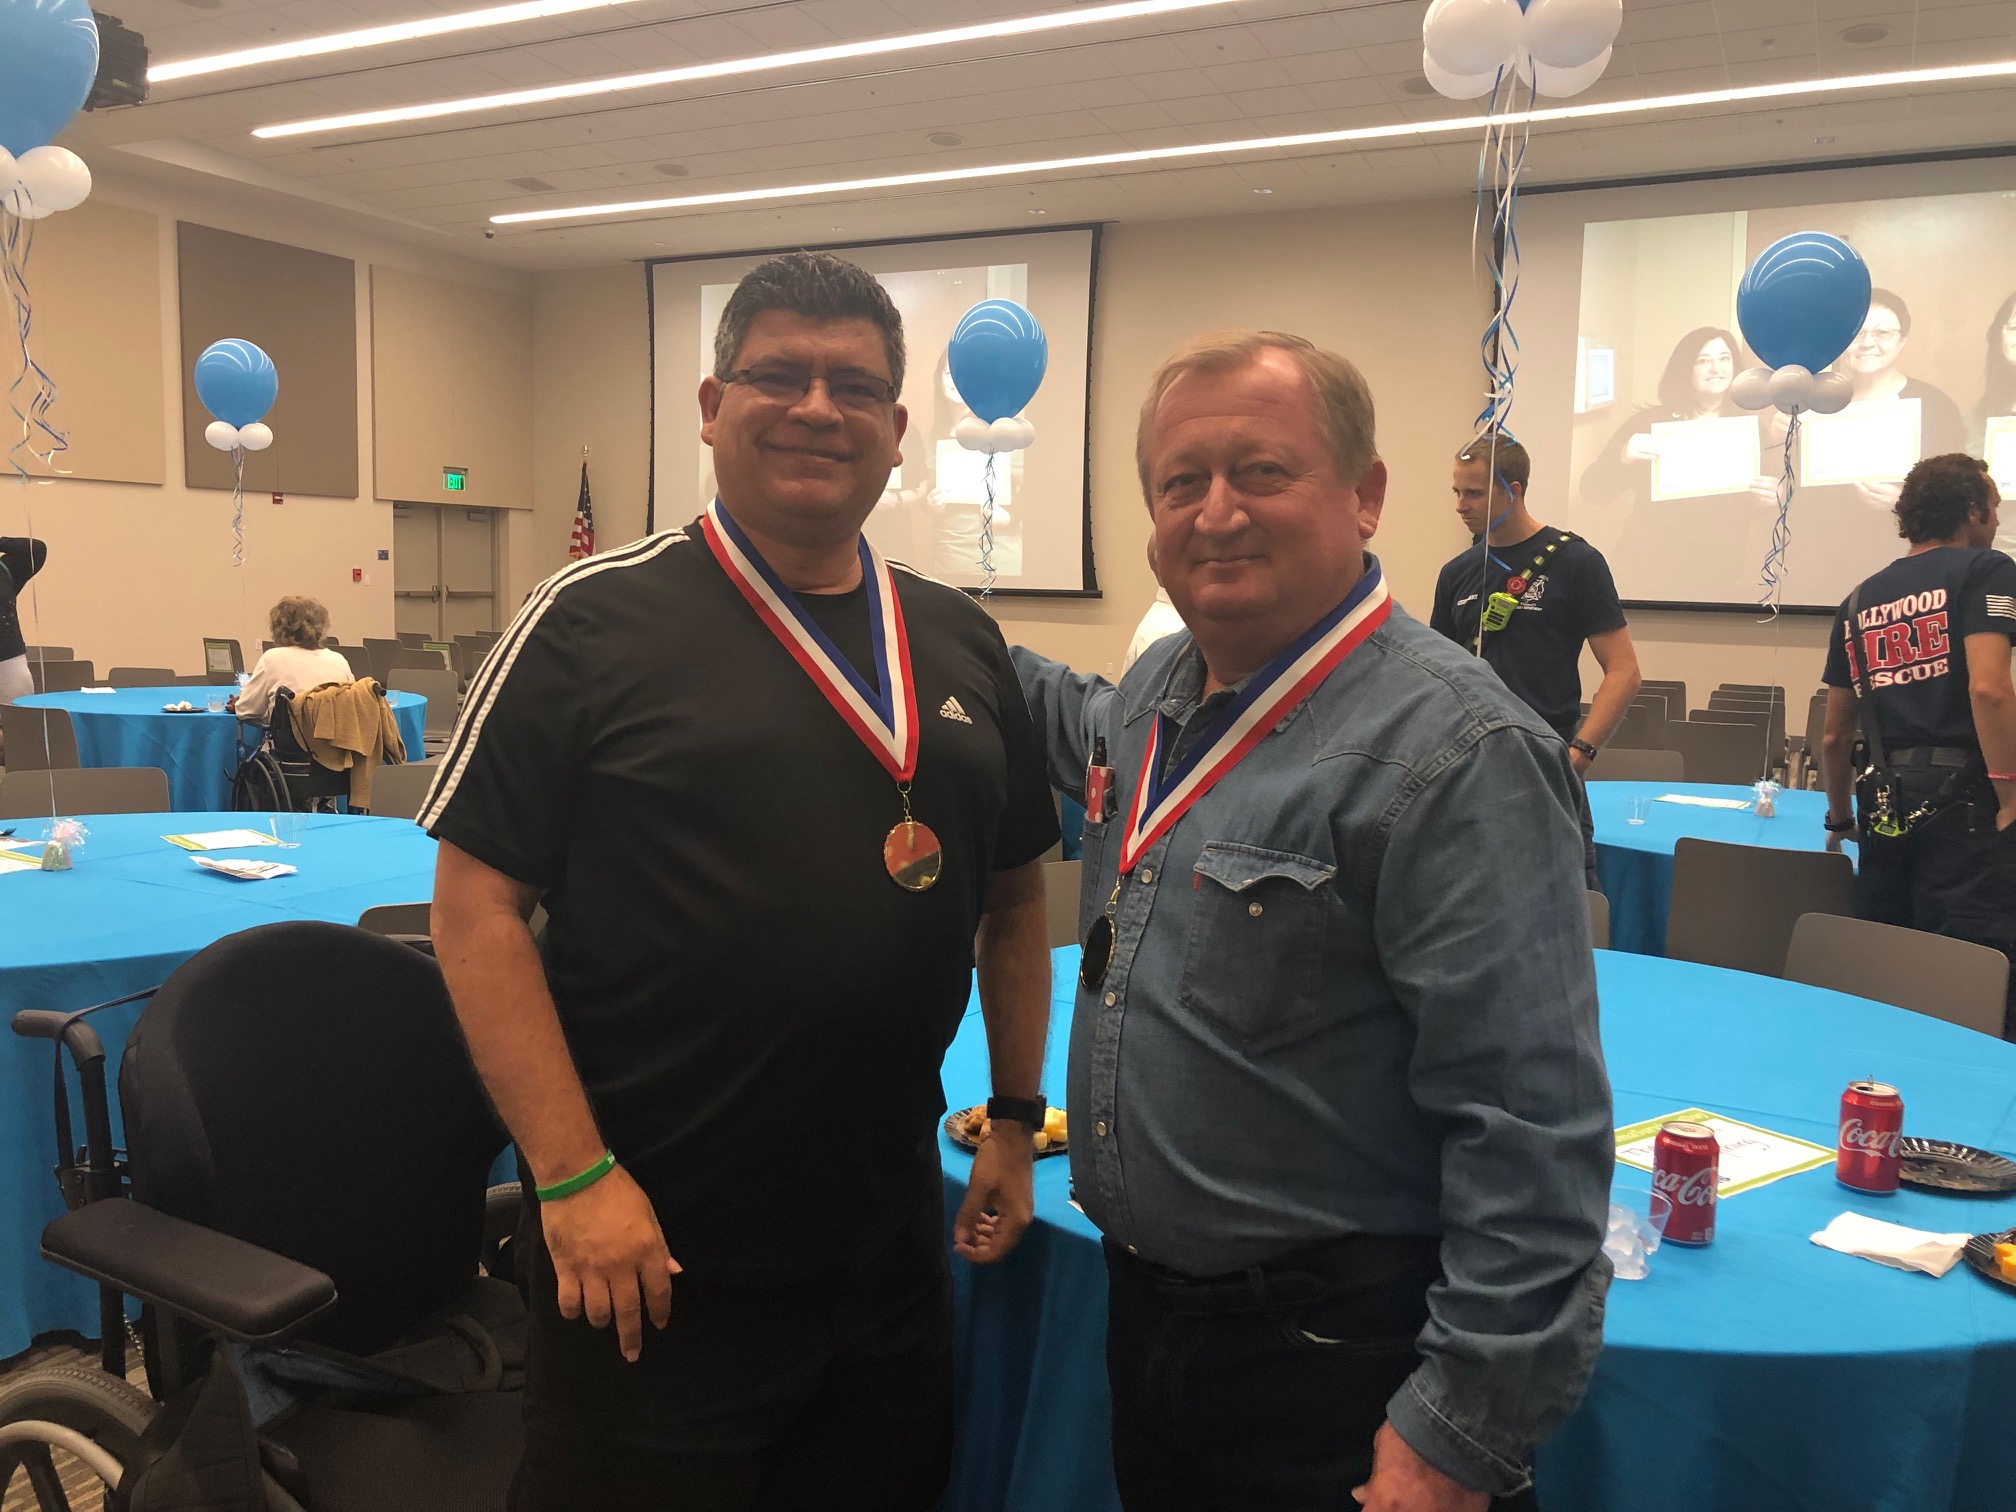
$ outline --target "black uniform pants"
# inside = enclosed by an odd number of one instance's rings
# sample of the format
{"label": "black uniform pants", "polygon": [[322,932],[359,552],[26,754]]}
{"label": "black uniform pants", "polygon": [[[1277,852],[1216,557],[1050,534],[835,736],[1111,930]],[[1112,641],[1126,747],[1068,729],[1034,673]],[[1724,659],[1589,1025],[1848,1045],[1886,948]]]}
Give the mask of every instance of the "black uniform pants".
{"label": "black uniform pants", "polygon": [[[1106,1244],[1109,1289],[1107,1349],[1115,1474],[1125,1512],[1356,1512],[1350,1493],[1371,1475],[1374,1436],[1386,1417],[1386,1404],[1420,1362],[1415,1340],[1428,1319],[1426,1291],[1440,1276],[1437,1239],[1375,1237],[1293,1257],[1245,1276],[1200,1283],[1177,1277]],[[1492,1502],[1495,1512],[1534,1512],[1531,1490]]]}
{"label": "black uniform pants", "polygon": [[[1855,887],[1857,917],[1983,944],[2010,956],[2016,968],[2016,824],[2001,832],[1995,826],[1998,802],[1991,786],[1982,778],[1928,817],[1915,821],[1902,837],[1888,838],[1871,833],[1866,812],[1858,836],[1859,861]],[[1934,796],[1951,774],[1948,770],[1919,768],[1898,772],[1898,809],[1907,814]],[[2016,969],[2012,970],[2010,995],[2005,1007],[2003,1038],[2016,1040]]]}
{"label": "black uniform pants", "polygon": [[550,1258],[534,1233],[523,1233],[531,1292],[525,1448],[510,1507],[517,1512],[928,1512],[949,1476],[952,1436],[952,1310],[941,1201],[934,1196],[883,1251],[845,1276],[783,1288],[742,1287],[713,1278],[674,1276],[670,1324],[662,1332],[645,1323],[643,1352],[635,1365],[623,1360],[613,1331],[559,1317]]}

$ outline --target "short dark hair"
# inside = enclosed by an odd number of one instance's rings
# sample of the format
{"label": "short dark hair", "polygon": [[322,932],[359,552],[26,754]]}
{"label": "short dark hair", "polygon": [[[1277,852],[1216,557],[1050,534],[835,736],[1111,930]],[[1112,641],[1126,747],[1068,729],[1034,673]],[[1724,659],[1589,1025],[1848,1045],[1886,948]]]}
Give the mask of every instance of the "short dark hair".
{"label": "short dark hair", "polygon": [[1882,288],[1872,288],[1868,306],[1873,309],[1879,306],[1889,310],[1896,316],[1899,327],[1900,338],[1908,338],[1911,330],[1911,316],[1908,306],[1897,294]]}
{"label": "short dark hair", "polygon": [[1959,533],[1973,515],[1989,507],[1993,485],[1985,461],[1963,453],[1950,453],[1923,459],[1909,469],[1894,507],[1900,535],[1915,545],[1947,540]]}
{"label": "short dark hair", "polygon": [[1500,433],[1480,435],[1457,452],[1457,461],[1482,461],[1493,469],[1496,480],[1509,491],[1513,484],[1525,489],[1530,479],[1530,458],[1526,448],[1511,437]]}
{"label": "short dark hair", "polygon": [[780,309],[814,320],[864,319],[878,328],[883,338],[892,384],[901,393],[906,357],[901,314],[883,286],[861,267],[828,252],[798,251],[771,257],[743,276],[723,310],[714,340],[714,377],[723,380],[732,369],[751,325],[761,313]]}

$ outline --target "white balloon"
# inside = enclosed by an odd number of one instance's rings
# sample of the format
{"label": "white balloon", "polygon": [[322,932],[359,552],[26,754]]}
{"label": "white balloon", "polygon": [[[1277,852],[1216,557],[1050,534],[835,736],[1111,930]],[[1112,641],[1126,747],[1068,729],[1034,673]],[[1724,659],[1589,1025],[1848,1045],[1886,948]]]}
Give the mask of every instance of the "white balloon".
{"label": "white balloon", "polygon": [[10,190],[16,181],[16,159],[8,149],[0,145],[0,195]]}
{"label": "white balloon", "polygon": [[953,437],[963,449],[976,452],[987,452],[990,448],[988,423],[975,416],[970,415],[956,423]]}
{"label": "white balloon", "polygon": [[1755,411],[1764,409],[1772,403],[1770,388],[1773,370],[1761,365],[1743,371],[1733,379],[1728,392],[1731,400],[1742,409]]}
{"label": "white balloon", "polygon": [[24,221],[40,220],[55,212],[50,208],[35,201],[16,179],[9,182],[6,193],[0,195],[0,208]]}
{"label": "white balloon", "polygon": [[1788,415],[1795,414],[1809,407],[1814,378],[1810,370],[1799,364],[1788,364],[1777,369],[1770,380],[1769,391],[1772,402],[1780,411]]}
{"label": "white balloon", "polygon": [[1606,70],[1612,56],[1612,50],[1606,46],[1596,58],[1578,68],[1559,68],[1550,66],[1535,57],[1531,57],[1531,75],[1538,93],[1551,98],[1565,98],[1580,94],[1596,82]]}
{"label": "white balloon", "polygon": [[1018,451],[1030,445],[1034,438],[1034,427],[1024,419],[1016,417],[999,419],[988,427],[988,450],[999,453]]}
{"label": "white balloon", "polygon": [[60,146],[45,145],[21,154],[14,162],[20,190],[47,213],[73,209],[87,198],[92,186],[91,174],[85,162],[73,152]]}
{"label": "white balloon", "polygon": [[1500,71],[1496,68],[1477,74],[1456,74],[1442,67],[1424,49],[1422,66],[1424,76],[1437,92],[1447,98],[1462,100],[1479,98],[1490,93],[1498,81]]}
{"label": "white balloon", "polygon": [[1522,48],[1533,56],[1538,64],[1555,69],[1573,69],[1586,66],[1612,46],[1621,28],[1622,0],[1530,0],[1525,10]]}
{"label": "white balloon", "polygon": [[240,433],[238,428],[220,420],[211,422],[205,429],[204,438],[208,445],[219,450],[228,451],[240,445]]}
{"label": "white balloon", "polygon": [[1424,50],[1440,65],[1453,74],[1469,76],[1494,69],[1517,45],[1524,21],[1517,0],[1435,0],[1423,21]]}
{"label": "white balloon", "polygon": [[1846,407],[1853,397],[1853,382],[1843,373],[1827,372],[1815,376],[1809,385],[1806,408],[1813,413],[1834,414]]}
{"label": "white balloon", "polygon": [[238,429],[238,444],[248,452],[261,451],[270,447],[274,438],[273,430],[263,422],[254,422]]}

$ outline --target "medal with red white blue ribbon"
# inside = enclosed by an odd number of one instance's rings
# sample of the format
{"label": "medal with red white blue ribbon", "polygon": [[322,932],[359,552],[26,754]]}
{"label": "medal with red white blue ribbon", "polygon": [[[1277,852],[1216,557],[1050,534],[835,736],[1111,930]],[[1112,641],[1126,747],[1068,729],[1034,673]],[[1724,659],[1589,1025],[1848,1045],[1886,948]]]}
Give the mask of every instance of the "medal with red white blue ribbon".
{"label": "medal with red white blue ribbon", "polygon": [[1157,712],[1122,831],[1116,886],[1105,911],[1088,932],[1081,957],[1081,980],[1093,990],[1103,981],[1113,947],[1115,913],[1122,883],[1146,853],[1196,803],[1321,683],[1387,619],[1393,603],[1378,565],[1374,562],[1340,604],[1254,675],[1185,754],[1165,772],[1163,756],[1177,732],[1171,719]]}
{"label": "medal with red white blue ribbon", "polygon": [[716,499],[710,502],[701,520],[708,549],[760,619],[895,782],[904,814],[884,838],[884,869],[897,885],[913,893],[929,889],[939,878],[943,854],[937,836],[910,813],[910,788],[917,762],[919,731],[914,680],[902,610],[888,565],[864,538],[857,543],[869,608],[872,653],[878,685],[871,687],[810,616]]}

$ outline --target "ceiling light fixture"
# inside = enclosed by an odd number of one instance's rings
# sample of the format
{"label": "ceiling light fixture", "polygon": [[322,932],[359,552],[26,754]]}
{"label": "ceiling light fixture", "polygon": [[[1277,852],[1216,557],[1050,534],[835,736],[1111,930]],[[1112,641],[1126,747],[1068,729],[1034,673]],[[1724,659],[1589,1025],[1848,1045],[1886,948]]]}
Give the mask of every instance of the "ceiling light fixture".
{"label": "ceiling light fixture", "polygon": [[630,0],[527,0],[517,3],[305,38],[290,42],[163,63],[150,67],[146,76],[152,84],[276,62],[294,60],[575,13],[626,3]]}
{"label": "ceiling light fixture", "polygon": [[1713,105],[1903,86],[2016,77],[2016,60],[1827,78],[1502,113],[1496,117],[1478,115],[1315,133],[1245,139],[878,177],[711,193],[656,200],[618,202],[492,215],[492,225],[520,224],[751,203],[771,200],[954,183],[1190,158],[1336,145],[1400,137],[1476,132],[1491,123],[1539,125]]}
{"label": "ceiling light fixture", "polygon": [[612,94],[688,82],[1025,35],[1238,3],[1234,0],[1122,0],[1116,3],[932,30],[653,71],[574,81],[562,84],[268,125],[253,130],[255,138],[277,138],[430,119]]}

